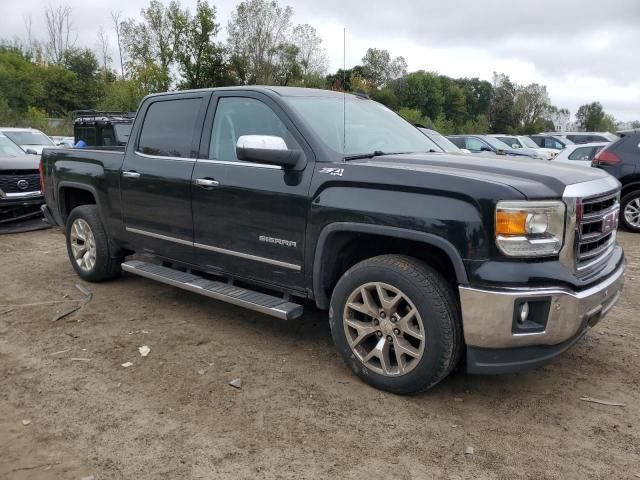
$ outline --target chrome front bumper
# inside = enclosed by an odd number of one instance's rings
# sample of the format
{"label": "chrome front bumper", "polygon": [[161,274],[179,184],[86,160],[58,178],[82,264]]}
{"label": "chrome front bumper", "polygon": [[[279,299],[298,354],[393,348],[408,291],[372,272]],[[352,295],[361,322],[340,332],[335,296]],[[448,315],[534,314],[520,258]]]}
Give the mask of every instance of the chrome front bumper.
{"label": "chrome front bumper", "polygon": [[[615,272],[598,284],[582,291],[575,291],[551,288],[502,290],[481,290],[468,287],[459,287],[465,344],[470,347],[497,349],[543,345],[557,345],[574,337],[589,326],[594,324],[607,314],[619,298],[624,282],[625,266],[623,262]],[[550,308],[544,331],[532,333],[515,333],[513,328],[514,310],[517,303],[528,299],[536,300],[542,298],[550,298]]]}

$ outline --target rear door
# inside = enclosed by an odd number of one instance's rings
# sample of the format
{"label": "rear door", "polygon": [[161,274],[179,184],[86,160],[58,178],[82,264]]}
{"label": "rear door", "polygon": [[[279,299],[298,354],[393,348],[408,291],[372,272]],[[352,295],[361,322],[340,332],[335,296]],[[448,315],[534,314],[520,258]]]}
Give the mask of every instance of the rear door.
{"label": "rear door", "polygon": [[[297,289],[303,286],[303,273],[304,243],[307,214],[310,208],[308,192],[313,171],[313,154],[305,140],[279,105],[267,96],[257,92],[221,92],[212,98],[203,133],[201,157],[196,164],[193,175],[193,205],[195,254],[198,263],[214,271],[221,271],[267,283]],[[283,138],[288,148],[302,151],[307,161],[306,167],[298,171],[286,170],[278,166],[237,160],[235,148],[238,138],[243,135],[269,135]]]}
{"label": "rear door", "polygon": [[143,250],[175,260],[188,261],[192,258],[193,227],[191,205],[191,179],[199,144],[206,104],[210,94],[205,92],[191,94],[165,95],[151,98],[139,113],[142,122],[129,143],[121,172],[121,194],[123,205],[123,218],[129,241]]}

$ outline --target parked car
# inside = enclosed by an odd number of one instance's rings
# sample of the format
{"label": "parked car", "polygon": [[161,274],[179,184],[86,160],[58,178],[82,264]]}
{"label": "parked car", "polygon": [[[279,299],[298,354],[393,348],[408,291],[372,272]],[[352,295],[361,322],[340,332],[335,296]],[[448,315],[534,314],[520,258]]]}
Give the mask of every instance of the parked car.
{"label": "parked car", "polygon": [[622,213],[621,222],[624,227],[633,232],[640,232],[640,133],[629,134],[606,146],[595,156],[592,165],[607,172],[619,180],[622,185],[621,200],[621,209]]}
{"label": "parked car", "polygon": [[545,148],[538,145],[529,137],[521,135],[513,135],[493,134],[489,136],[496,138],[511,147],[516,149],[520,148],[532,150],[540,154],[538,158],[549,160],[553,159],[557,155],[558,151],[554,149]]}
{"label": "parked car", "polygon": [[0,133],[1,133],[27,153],[40,155],[45,147],[55,148],[56,144],[45,134],[39,130],[31,128],[20,128],[0,127]]}
{"label": "parked car", "polygon": [[566,138],[562,137],[557,137],[553,135],[541,134],[527,136],[534,141],[537,145],[544,148],[558,150],[562,150],[570,145],[574,145],[574,142]]}
{"label": "parked car", "polygon": [[591,168],[593,159],[609,142],[604,143],[595,143],[571,145],[558,153],[553,162],[569,163],[569,164],[585,166]]}
{"label": "parked car", "polygon": [[[619,182],[598,169],[574,169],[502,156],[483,163],[470,155],[427,153],[432,143],[418,130],[389,109],[367,98],[330,91],[301,88],[246,86],[148,95],[142,102],[126,147],[119,150],[44,150],[42,162],[47,218],[64,227],[70,263],[83,280],[97,282],[117,278],[121,270],[283,319],[299,318],[307,301],[327,311],[333,339],[346,364],[367,383],[392,392],[408,393],[429,389],[446,377],[464,356],[468,372],[501,373],[541,366],[569,348],[607,313],[620,296],[626,266],[622,249],[616,242],[615,224]],[[135,252],[145,252],[145,258],[126,259]],[[596,226],[601,234],[594,240],[590,235]],[[588,223],[577,212],[588,212]]]}
{"label": "parked car", "polygon": [[547,132],[546,135],[552,135],[559,138],[565,138],[576,144],[593,143],[609,143],[617,140],[619,137],[613,133],[607,132]]}
{"label": "parked car", "polygon": [[446,137],[453,143],[460,148],[464,148],[475,154],[481,154],[487,152],[491,152],[498,155],[504,155],[535,158],[538,159],[547,159],[530,149],[515,149],[497,139],[487,135],[452,135]]}
{"label": "parked car", "polygon": [[423,133],[426,137],[439,147],[443,152],[461,154],[470,153],[469,151],[461,149],[444,136],[438,132],[434,130],[421,127],[417,127],[419,131]]}
{"label": "parked car", "polygon": [[4,135],[0,134],[0,233],[12,231],[18,223],[42,218],[41,205],[45,202],[40,190],[39,158],[33,155],[28,155]]}
{"label": "parked car", "polygon": [[52,136],[51,138],[56,145],[61,147],[70,148],[74,146],[75,144],[74,137],[64,136]]}
{"label": "parked car", "polygon": [[74,134],[74,144],[82,140],[87,146],[96,146],[105,147],[122,146],[126,145],[135,113],[131,112],[98,111],[92,110],[82,110],[73,112]]}

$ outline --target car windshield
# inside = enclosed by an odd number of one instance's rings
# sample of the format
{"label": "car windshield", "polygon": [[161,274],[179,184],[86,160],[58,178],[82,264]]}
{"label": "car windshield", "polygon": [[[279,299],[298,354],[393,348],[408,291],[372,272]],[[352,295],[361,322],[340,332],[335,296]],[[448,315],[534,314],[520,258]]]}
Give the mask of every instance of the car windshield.
{"label": "car windshield", "polygon": [[[384,106],[376,102],[348,95],[344,101],[342,97],[288,97],[287,101],[304,119],[328,147],[336,152],[347,156],[362,155],[377,151],[385,153],[407,153],[436,151],[440,153],[441,149],[412,125]],[[343,119],[346,119],[346,128],[343,129]],[[346,142],[343,138],[346,129]]]}
{"label": "car windshield", "polygon": [[480,137],[480,138],[496,149],[503,150],[510,150],[511,148],[510,146],[503,142],[493,137],[485,136]]}
{"label": "car windshield", "polygon": [[521,139],[520,140],[526,147],[531,148],[540,148],[533,140],[528,137],[524,136],[522,136],[517,138]]}
{"label": "car windshield", "polygon": [[37,131],[7,131],[3,133],[16,144],[19,145],[33,145],[56,146],[53,142],[49,137],[42,133]]}
{"label": "car windshield", "polygon": [[6,137],[0,135],[0,156],[18,156],[26,154],[22,149]]}
{"label": "car windshield", "polygon": [[443,150],[448,153],[462,153],[461,149],[458,147],[448,139],[440,134],[434,131],[430,131],[426,129],[418,129],[421,131],[432,141]]}

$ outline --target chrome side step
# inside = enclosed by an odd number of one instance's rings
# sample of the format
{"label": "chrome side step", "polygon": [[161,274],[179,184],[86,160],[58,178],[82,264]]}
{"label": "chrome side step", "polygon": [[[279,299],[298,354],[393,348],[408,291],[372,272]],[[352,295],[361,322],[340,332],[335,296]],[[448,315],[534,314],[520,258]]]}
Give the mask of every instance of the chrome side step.
{"label": "chrome side step", "polygon": [[303,312],[302,306],[277,297],[239,287],[218,281],[212,281],[199,276],[143,261],[133,260],[122,263],[122,269],[127,272],[174,286],[196,293],[282,319],[287,320],[294,319],[301,316]]}

